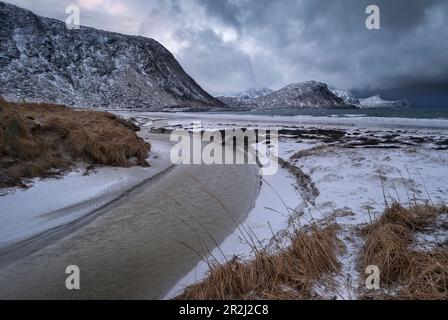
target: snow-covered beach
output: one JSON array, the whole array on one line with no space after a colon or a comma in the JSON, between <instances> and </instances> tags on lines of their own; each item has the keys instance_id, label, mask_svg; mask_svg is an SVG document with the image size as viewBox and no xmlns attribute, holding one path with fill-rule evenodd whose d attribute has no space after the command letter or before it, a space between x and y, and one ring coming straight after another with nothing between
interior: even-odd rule
<instances>
[{"instance_id":1,"label":"snow-covered beach","mask_svg":"<svg viewBox=\"0 0 448 320\"><path fill-rule=\"evenodd\" d=\"M379 1L375 4L358 1L223 1L94 0L54 1L0 0L0 300L172 300L151 311L155 314L205 317L242 316L277 317L292 311L270 300L291 300L293 310L303 312L302 300L448 300L448 42L440 40L448 37L448 1ZM215 305L206 301L241 301Z\"/></svg>"},{"instance_id":2,"label":"snow-covered beach","mask_svg":"<svg viewBox=\"0 0 448 320\"><path fill-rule=\"evenodd\" d=\"M357 258L362 242L357 232L359 228L382 214L386 204L397 201L405 205L417 200L437 204L447 204L448 185L445 180L448 175L448 120L387 118L319 117L278 117L234 115L227 116L212 114L188 114L151 114L152 125L170 130L181 128L189 129L199 122L205 130L237 128L276 128L280 132L279 155L286 164L275 176L266 176L258 199L243 226L227 238L210 256L222 262L227 261L236 255L246 258L252 255L252 245L247 242L247 230L258 240L265 244L275 235L290 227L289 222L292 215L301 226L316 221L333 221L342 227L340 233L347 251L341 258L342 270L337 276L339 285L333 292L322 292L323 297L345 299L356 298L360 275L357 266ZM187 286L200 280L207 274L208 264L202 261L172 289L166 298L172 298ZM426 234L420 238L423 246L433 247L448 241L448 236ZM300 183L304 176L311 181L307 184ZM143 114L138 119L143 122L147 115Z\"/></svg>"},{"instance_id":3,"label":"snow-covered beach","mask_svg":"<svg viewBox=\"0 0 448 320\"><path fill-rule=\"evenodd\" d=\"M274 235L281 236L290 226L292 217L302 226L315 221L335 220L340 226L347 253L339 257L343 266L337 277L340 285L332 292L322 292L323 297L346 299L356 297L359 274L355 263L361 242L355 230L383 212L385 201L393 199L406 204L412 197L436 203L447 203L448 186L445 178L448 174L448 120L388 119L345 117L279 117L214 114L116 112L141 126L143 137L150 140L154 147L149 159L153 167L123 169L99 168L85 176L82 170L70 173L62 178L35 182L34 187L4 195L0 200L7 213L2 219L2 246L9 251L17 243L22 253L18 257L4 251L1 274L20 279L19 288L24 282L24 274L43 271L44 260L59 267L78 258L81 265L97 254L100 246L106 253L103 259L117 259L118 249L111 250L113 245L128 235L106 232L104 221L111 220L120 229L120 223L135 225L135 217L156 210L165 210L164 215L169 215L174 207L163 208L170 200L164 192L184 182L174 180L191 175L201 179L202 170L187 170L185 175L171 175L172 184L154 183L149 190L158 195L159 205L147 202L136 211L107 205L131 188L170 168L168 138L172 130L182 128L189 130L200 121L204 130L240 128L271 128L279 131L279 155L282 165L276 174L258 177L259 173L222 166L211 168L216 177L212 196L205 202L216 205L200 210L205 214L218 214L223 196L237 215L236 221L222 212L220 218L204 226L188 227L177 235L172 223L159 226L171 235L165 251L173 251L168 257L161 255L160 263L177 264L182 267L171 269L159 283L134 286L122 291L103 286L107 293L94 292L84 297L115 297L128 296L155 298L173 298L186 287L207 277L208 265L181 243L186 232L191 234L186 239L198 239L202 259L223 262L235 256L251 258L253 245L247 241L252 237L261 246L268 245ZM44 247L24 253L19 243L32 237L72 223L103 207L107 207L96 220L79 226L56 240L43 242ZM119 276L132 283L136 278L123 277L124 270L117 271L118 266L138 271L139 279L154 279L144 271L142 265L148 267L158 259L142 262L133 255L135 264L117 262L117 266L107 269L109 280ZM99 244L83 254L82 258L68 248L73 241L87 245L95 238ZM134 236L140 243L126 242L121 252L142 252L147 237ZM432 245L448 240L440 235L421 235L424 245ZM226 182L230 188L237 183L241 189L238 202L235 193L222 193ZM243 178L261 182L261 188L256 190L241 185ZM18 290L9 282L9 294L20 296L26 291ZM233 169L241 175L238 181L227 177ZM193 197L201 197L200 189L191 189L188 194ZM86 265L93 278L95 268L103 263ZM48 297L59 290L48 286ZM32 206L36 198L49 200L39 202L39 206ZM14 262L8 262L9 257L14 257ZM189 252L185 257L179 252ZM33 297L33 292L27 292L28 296Z\"/></svg>"}]
</instances>

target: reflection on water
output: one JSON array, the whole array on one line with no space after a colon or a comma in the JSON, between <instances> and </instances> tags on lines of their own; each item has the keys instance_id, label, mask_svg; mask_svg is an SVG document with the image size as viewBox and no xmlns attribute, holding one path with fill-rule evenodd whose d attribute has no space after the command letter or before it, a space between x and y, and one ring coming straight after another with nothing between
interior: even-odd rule
<instances>
[{"instance_id":1,"label":"reflection on water","mask_svg":"<svg viewBox=\"0 0 448 320\"><path fill-rule=\"evenodd\" d=\"M163 297L176 282L196 265L200 259L198 254L206 254L214 248L214 241L220 242L236 228L235 220L243 220L252 207L259 188L259 182L256 167L251 165L183 165L176 168L157 181L150 183L137 193L117 203L113 208L109 209L93 222L51 245L35 253L0 270L0 298L22 298L41 299L45 298L66 299L131 299L136 298L151 299ZM70 291L65 288L66 275L65 270L68 265L76 265L80 268L81 290ZM215 239L211 239L208 233Z\"/></svg>"}]
</instances>

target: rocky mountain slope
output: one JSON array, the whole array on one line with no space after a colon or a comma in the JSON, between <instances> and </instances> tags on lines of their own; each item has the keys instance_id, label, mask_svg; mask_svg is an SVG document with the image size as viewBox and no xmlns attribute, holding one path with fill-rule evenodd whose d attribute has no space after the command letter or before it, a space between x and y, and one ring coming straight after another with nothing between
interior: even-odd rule
<instances>
[{"instance_id":1,"label":"rocky mountain slope","mask_svg":"<svg viewBox=\"0 0 448 320\"><path fill-rule=\"evenodd\" d=\"M230 106L239 110L270 109L283 109L306 108L355 108L355 106L349 103L346 103L332 92L328 88L326 84L314 81L307 81L307 82L291 84L279 90L266 95L262 95L258 97L245 99L234 97L220 97L218 98Z\"/></svg>"},{"instance_id":2,"label":"rocky mountain slope","mask_svg":"<svg viewBox=\"0 0 448 320\"><path fill-rule=\"evenodd\" d=\"M356 105L354 106L359 106L361 100L352 93L348 91L340 90L331 90L334 94L340 98L347 104Z\"/></svg>"},{"instance_id":3,"label":"rocky mountain slope","mask_svg":"<svg viewBox=\"0 0 448 320\"><path fill-rule=\"evenodd\" d=\"M332 93L324 83L313 81L306 81L308 82L291 84L280 90L266 96L255 99L256 104L262 109L283 108L327 108L340 107L344 108L348 107L343 100Z\"/></svg>"},{"instance_id":4,"label":"rocky mountain slope","mask_svg":"<svg viewBox=\"0 0 448 320\"><path fill-rule=\"evenodd\" d=\"M83 27L78 30L68 30L63 22L52 19L40 17L31 12L0 1L0 95L11 101L21 100L57 103L77 107L136 109L142 109L152 111L186 108L190 110L208 110L212 108L226 108L225 104L211 96L200 87L182 68L170 52L155 40L137 36L130 36Z\"/></svg>"},{"instance_id":5,"label":"rocky mountain slope","mask_svg":"<svg viewBox=\"0 0 448 320\"><path fill-rule=\"evenodd\" d=\"M251 88L242 92L241 92L226 96L218 96L217 98L229 106L235 109L240 111L256 109L258 106L253 102L253 98L254 99L268 95L274 92L273 90L265 87L261 88Z\"/></svg>"}]
</instances>

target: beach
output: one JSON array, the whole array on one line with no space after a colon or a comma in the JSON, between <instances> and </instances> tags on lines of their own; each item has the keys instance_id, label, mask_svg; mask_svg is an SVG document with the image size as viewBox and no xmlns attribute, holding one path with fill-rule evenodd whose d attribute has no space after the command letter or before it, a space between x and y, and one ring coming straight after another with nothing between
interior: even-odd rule
<instances>
[{"instance_id":1,"label":"beach","mask_svg":"<svg viewBox=\"0 0 448 320\"><path fill-rule=\"evenodd\" d=\"M225 117L214 114L188 114L151 114L150 126L161 127L168 131L183 128L188 130L200 123L204 130L222 130L235 128L254 129L266 128L278 130L279 134L278 150L281 168L275 176L267 176L256 205L243 225L261 244L255 247L269 246L271 240L280 238L297 225L305 227L313 223L324 224L330 222L340 226L339 237L345 250L338 258L341 262L341 270L334 276L338 285L331 290L324 290L318 293L324 298L353 299L358 297L360 287L364 286L364 277L359 268L359 254L364 242L359 230L380 217L387 206L396 202L407 206L417 202L438 205L447 204L448 186L444 180L448 173L447 137L448 121L441 119L365 118L351 117L275 117L251 115L233 115ZM228 261L235 255L245 258L254 256L254 244L236 240L246 233L239 230L227 239L213 255L221 256L223 251L225 258L221 258L220 262ZM447 245L446 222L437 228L416 235L416 248L436 248ZM208 270L207 264L202 262L173 288L167 298L173 297L189 285L201 279ZM268 204L280 196L285 204L271 208ZM142 112L138 121L145 122L146 115Z\"/></svg>"},{"instance_id":2,"label":"beach","mask_svg":"<svg viewBox=\"0 0 448 320\"><path fill-rule=\"evenodd\" d=\"M360 118L305 117L301 118L204 114L116 112L141 127L140 136L151 143L153 147L149 156L150 168L115 169L100 167L85 175L79 170L57 179L36 180L32 188L8 193L0 199L9 214L3 216L0 260L1 298L111 299L120 298L170 299L180 294L185 288L206 278L211 264L224 263L236 256L250 260L256 248L270 247L273 239L280 240L297 224L305 228L313 222L334 222L340 226L339 236L347 250L338 257L343 267L333 276L338 279L338 287L321 292L322 297L344 299L356 298L360 280L357 256L363 242L356 230L381 214L387 201L395 200L405 204L416 198L441 204L447 202L448 186L444 179L448 174L447 138L448 128L446 120L408 120L400 127L396 127L397 119L380 120ZM256 129L267 128L278 131L279 170L273 175L265 175L258 165L191 165L171 163L169 153L173 143L169 141L170 132L177 129L193 130L199 121L204 131L244 128ZM78 265L82 271L84 289L77 292L67 291L64 286L66 265ZM420 235L421 246L435 246L448 241L441 230L436 234ZM42 202L36 207L32 206L34 199L51 198L66 200ZM28 287L31 282L39 284Z\"/></svg>"}]
</instances>

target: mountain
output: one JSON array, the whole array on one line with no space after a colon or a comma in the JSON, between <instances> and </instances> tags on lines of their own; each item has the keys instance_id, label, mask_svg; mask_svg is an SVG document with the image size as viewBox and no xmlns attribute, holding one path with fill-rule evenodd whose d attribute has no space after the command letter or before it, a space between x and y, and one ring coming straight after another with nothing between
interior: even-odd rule
<instances>
[{"instance_id":1,"label":"mountain","mask_svg":"<svg viewBox=\"0 0 448 320\"><path fill-rule=\"evenodd\" d=\"M132 36L103 31L83 26L78 30L68 30L63 22L38 16L27 10L8 4L0 2L0 95L11 101L24 100L35 102L51 102L77 107L140 109L151 111L181 109L186 108L190 110L205 110L227 107L222 102L206 93L183 69L171 53L155 40L138 36Z\"/></svg>"},{"instance_id":2,"label":"mountain","mask_svg":"<svg viewBox=\"0 0 448 320\"><path fill-rule=\"evenodd\" d=\"M306 108L356 108L354 104L345 102L331 91L326 84L314 81L307 81L307 82L291 84L277 91L269 93L268 89L246 92L232 96L218 97L221 101L233 108L242 111L261 109L283 109Z\"/></svg>"},{"instance_id":3,"label":"mountain","mask_svg":"<svg viewBox=\"0 0 448 320\"><path fill-rule=\"evenodd\" d=\"M382 99L379 95L377 95L364 99L360 99L350 92L342 90L331 90L334 94L342 99L347 104L351 104L363 109L372 108L405 108L410 106L406 99L401 99L397 101L390 101Z\"/></svg>"},{"instance_id":4,"label":"mountain","mask_svg":"<svg viewBox=\"0 0 448 320\"><path fill-rule=\"evenodd\" d=\"M348 91L340 90L331 90L334 94L340 98L347 104L358 106L360 103L360 99L357 97L352 93Z\"/></svg>"},{"instance_id":5,"label":"mountain","mask_svg":"<svg viewBox=\"0 0 448 320\"><path fill-rule=\"evenodd\" d=\"M226 96L218 96L217 98L224 103L229 106L237 110L241 111L245 111L255 109L258 107L254 102L253 104L253 99L265 96L273 93L273 90L265 87L260 88L251 88L242 92L241 92Z\"/></svg>"},{"instance_id":6,"label":"mountain","mask_svg":"<svg viewBox=\"0 0 448 320\"><path fill-rule=\"evenodd\" d=\"M401 99L397 101L389 101L382 99L379 95L375 95L375 96L360 100L360 107L363 108L405 108L410 106L406 99Z\"/></svg>"},{"instance_id":7,"label":"mountain","mask_svg":"<svg viewBox=\"0 0 448 320\"><path fill-rule=\"evenodd\" d=\"M216 98L218 99L225 104L235 110L240 111L249 111L258 108L258 105L253 102L253 99L243 99L235 97L225 96L220 96Z\"/></svg>"},{"instance_id":8,"label":"mountain","mask_svg":"<svg viewBox=\"0 0 448 320\"><path fill-rule=\"evenodd\" d=\"M272 89L264 87L260 87L262 88L251 88L239 93L233 95L228 96L244 100L254 99L268 95L274 92Z\"/></svg>"},{"instance_id":9,"label":"mountain","mask_svg":"<svg viewBox=\"0 0 448 320\"><path fill-rule=\"evenodd\" d=\"M280 90L266 96L257 98L252 100L259 108L263 109L286 108L356 108L352 105L347 105L344 101L329 90L327 85L323 83L314 81L306 81L308 82L291 84Z\"/></svg>"}]
</instances>

